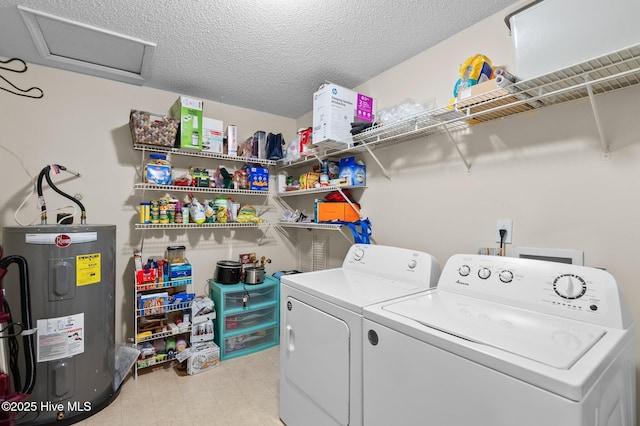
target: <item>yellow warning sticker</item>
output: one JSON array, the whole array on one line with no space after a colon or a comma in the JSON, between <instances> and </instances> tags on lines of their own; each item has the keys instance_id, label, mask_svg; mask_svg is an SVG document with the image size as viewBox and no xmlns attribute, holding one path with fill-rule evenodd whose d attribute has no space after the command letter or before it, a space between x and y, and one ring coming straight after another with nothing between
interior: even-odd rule
<instances>
[{"instance_id":1,"label":"yellow warning sticker","mask_svg":"<svg viewBox=\"0 0 640 426\"><path fill-rule=\"evenodd\" d=\"M76 286L81 286L98 283L101 281L101 253L95 253L93 254L76 255Z\"/></svg>"}]
</instances>

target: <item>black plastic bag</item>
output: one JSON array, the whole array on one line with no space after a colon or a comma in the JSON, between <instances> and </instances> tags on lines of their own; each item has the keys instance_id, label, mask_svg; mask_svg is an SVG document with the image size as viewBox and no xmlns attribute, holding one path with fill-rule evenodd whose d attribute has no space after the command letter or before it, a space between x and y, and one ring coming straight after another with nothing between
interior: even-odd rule
<instances>
[{"instance_id":1,"label":"black plastic bag","mask_svg":"<svg viewBox=\"0 0 640 426\"><path fill-rule=\"evenodd\" d=\"M283 138L282 134L277 134L269 133L267 136L266 147L266 151L267 159L272 160L278 160L284 157L282 148L283 144Z\"/></svg>"}]
</instances>

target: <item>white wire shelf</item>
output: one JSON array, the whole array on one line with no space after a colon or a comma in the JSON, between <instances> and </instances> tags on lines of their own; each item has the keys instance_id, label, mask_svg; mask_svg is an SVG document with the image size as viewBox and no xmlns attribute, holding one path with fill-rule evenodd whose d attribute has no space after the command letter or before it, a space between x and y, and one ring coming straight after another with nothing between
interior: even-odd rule
<instances>
[{"instance_id":1,"label":"white wire shelf","mask_svg":"<svg viewBox=\"0 0 640 426\"><path fill-rule=\"evenodd\" d=\"M332 230L340 230L343 226L339 224L324 223L306 222L290 222L280 221L277 225L282 227L299 228L309 229Z\"/></svg>"},{"instance_id":2,"label":"white wire shelf","mask_svg":"<svg viewBox=\"0 0 640 426\"><path fill-rule=\"evenodd\" d=\"M475 97L466 99L464 108L454 108L450 106L435 108L395 122L375 126L346 140L324 142L313 146L315 156L305 158L295 162L278 161L277 166L284 168L293 167L323 158L364 151L391 143L398 143L438 134L467 129L470 125L496 119L538 108L589 97L593 103L593 95L607 92L635 85L640 83L640 45L635 45L579 64L528 80L519 81ZM606 152L609 146L603 139L603 146ZM468 170L470 164L463 158ZM594 106L594 115L598 118Z\"/></svg>"},{"instance_id":3,"label":"white wire shelf","mask_svg":"<svg viewBox=\"0 0 640 426\"><path fill-rule=\"evenodd\" d=\"M197 192L208 193L223 194L246 195L268 196L269 192L265 190L228 189L224 188L198 187L187 186L163 185L145 183L136 183L133 189L140 190L152 190L178 192Z\"/></svg>"},{"instance_id":4,"label":"white wire shelf","mask_svg":"<svg viewBox=\"0 0 640 426\"><path fill-rule=\"evenodd\" d=\"M151 145L139 144L134 144L134 149L136 150L162 153L196 157L208 158L246 163L268 165L275 165L277 161L257 158L241 157L204 151L177 148Z\"/></svg>"},{"instance_id":5,"label":"white wire shelf","mask_svg":"<svg viewBox=\"0 0 640 426\"><path fill-rule=\"evenodd\" d=\"M136 369L143 369L149 367L155 366L176 360L176 357L171 357L167 354L156 354L158 355L153 355L147 358L136 361Z\"/></svg>"},{"instance_id":6,"label":"white wire shelf","mask_svg":"<svg viewBox=\"0 0 640 426\"><path fill-rule=\"evenodd\" d=\"M169 330L161 332L149 334L144 337L136 337L135 343L141 343L167 337L173 336L190 333L192 328L190 325L185 327L179 328L175 330Z\"/></svg>"},{"instance_id":7,"label":"white wire shelf","mask_svg":"<svg viewBox=\"0 0 640 426\"><path fill-rule=\"evenodd\" d=\"M167 313L183 310L187 310L191 308L191 301L187 302L179 303L171 303L162 305L154 306L150 308L136 308L136 318L148 317L152 317L156 315L163 315Z\"/></svg>"},{"instance_id":8,"label":"white wire shelf","mask_svg":"<svg viewBox=\"0 0 640 426\"><path fill-rule=\"evenodd\" d=\"M136 283L136 291L140 292L141 291L155 290L166 289L175 287L179 287L186 286L192 284L192 278L187 278L185 279L181 279L162 282L154 282L140 283Z\"/></svg>"},{"instance_id":9,"label":"white wire shelf","mask_svg":"<svg viewBox=\"0 0 640 426\"><path fill-rule=\"evenodd\" d=\"M340 191L346 189L365 189L365 186L341 185L331 185L327 186L315 188L277 192L277 197L299 196L309 194L319 193L323 193L335 191Z\"/></svg>"},{"instance_id":10,"label":"white wire shelf","mask_svg":"<svg viewBox=\"0 0 640 426\"><path fill-rule=\"evenodd\" d=\"M212 223L204 223L200 224L194 223L182 224L178 223L158 224L135 223L135 229L138 230L154 229L165 230L196 229L217 228L221 229L238 228L259 228L264 226L268 226L268 223L263 221L258 223L242 223L238 222L220 223L216 222Z\"/></svg>"}]
</instances>

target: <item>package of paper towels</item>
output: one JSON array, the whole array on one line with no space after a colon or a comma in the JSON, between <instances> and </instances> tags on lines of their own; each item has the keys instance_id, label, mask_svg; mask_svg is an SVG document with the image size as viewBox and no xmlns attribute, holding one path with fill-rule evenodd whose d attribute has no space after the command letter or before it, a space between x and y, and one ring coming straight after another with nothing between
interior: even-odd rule
<instances>
[{"instance_id":1,"label":"package of paper towels","mask_svg":"<svg viewBox=\"0 0 640 426\"><path fill-rule=\"evenodd\" d=\"M505 21L510 28L514 50L514 73L520 79L530 79L581 63L630 47L640 44L640 0L616 0L610 3L599 0L538 0L508 15Z\"/></svg>"}]
</instances>

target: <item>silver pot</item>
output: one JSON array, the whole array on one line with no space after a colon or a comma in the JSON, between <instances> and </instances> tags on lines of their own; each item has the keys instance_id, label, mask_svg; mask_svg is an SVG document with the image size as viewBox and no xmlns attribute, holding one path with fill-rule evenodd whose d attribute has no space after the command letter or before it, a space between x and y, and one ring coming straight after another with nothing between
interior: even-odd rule
<instances>
[{"instance_id":1,"label":"silver pot","mask_svg":"<svg viewBox=\"0 0 640 426\"><path fill-rule=\"evenodd\" d=\"M265 270L263 267L258 267L252 266L250 267L246 267L244 271L245 274L244 281L245 284L260 284L264 282Z\"/></svg>"}]
</instances>

